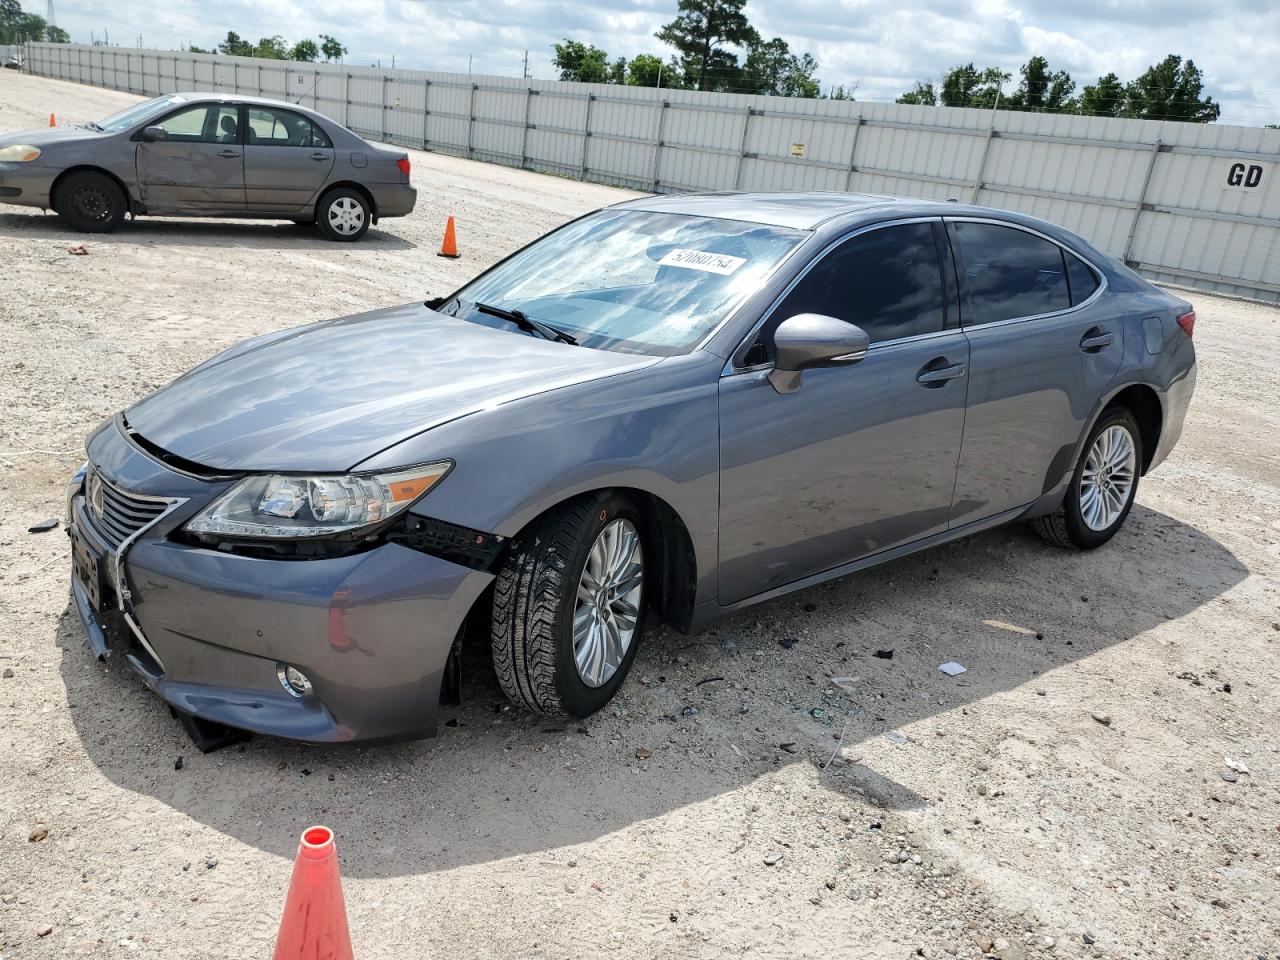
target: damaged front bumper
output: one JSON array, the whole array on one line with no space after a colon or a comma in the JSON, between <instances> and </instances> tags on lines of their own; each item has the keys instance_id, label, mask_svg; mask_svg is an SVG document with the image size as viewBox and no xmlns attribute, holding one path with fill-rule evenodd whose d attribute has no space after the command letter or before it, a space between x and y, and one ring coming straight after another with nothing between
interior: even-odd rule
<instances>
[{"instance_id":1,"label":"damaged front bumper","mask_svg":"<svg viewBox=\"0 0 1280 960\"><path fill-rule=\"evenodd\" d=\"M320 559L266 559L192 545L175 537L187 520L225 490L231 481L204 479L174 470L138 448L113 422L89 441L91 471L69 492L70 528L74 550L72 593L91 648L102 658L118 651L151 689L181 713L244 730L312 742L378 741L429 736L434 734L442 681L455 641L471 607L493 576L399 544L385 543L353 554ZM162 512L122 544L109 512L102 516L96 482L136 498L166 501ZM281 681L286 666L303 673L311 688L301 695Z\"/></svg>"}]
</instances>

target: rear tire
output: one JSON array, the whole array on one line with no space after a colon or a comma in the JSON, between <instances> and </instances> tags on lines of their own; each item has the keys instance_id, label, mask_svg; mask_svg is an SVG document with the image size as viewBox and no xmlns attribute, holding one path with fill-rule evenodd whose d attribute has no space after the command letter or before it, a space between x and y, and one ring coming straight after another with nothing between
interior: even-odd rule
<instances>
[{"instance_id":1,"label":"rear tire","mask_svg":"<svg viewBox=\"0 0 1280 960\"><path fill-rule=\"evenodd\" d=\"M116 230L124 220L128 212L128 202L125 193L116 182L104 174L88 171L81 171L69 175L57 188L54 205L61 219L74 230L87 233L106 233Z\"/></svg>"},{"instance_id":2,"label":"rear tire","mask_svg":"<svg viewBox=\"0 0 1280 960\"><path fill-rule=\"evenodd\" d=\"M372 210L368 199L359 191L346 187L339 187L326 192L317 204L316 221L325 238L340 242L354 242L363 237L367 231L372 219Z\"/></svg>"},{"instance_id":3,"label":"rear tire","mask_svg":"<svg viewBox=\"0 0 1280 960\"><path fill-rule=\"evenodd\" d=\"M647 575L641 516L631 501L615 494L605 493L582 498L553 510L519 535L501 566L494 590L491 643L495 672L505 694L515 703L548 715L588 716L606 705L626 678L643 636ZM631 544L632 535L635 543L626 560L627 546L616 547L617 585L597 602L589 599L596 576L588 570L601 570L606 555L601 543ZM592 661L588 647L599 636L600 659ZM597 578L602 584L613 579L608 575ZM580 666L579 654L589 662Z\"/></svg>"},{"instance_id":4,"label":"rear tire","mask_svg":"<svg viewBox=\"0 0 1280 960\"><path fill-rule=\"evenodd\" d=\"M1091 430L1061 506L1053 513L1033 519L1030 524L1048 542L1067 549L1094 549L1109 541L1124 523L1135 500L1143 454L1140 429L1132 413L1124 406L1106 409Z\"/></svg>"}]
</instances>

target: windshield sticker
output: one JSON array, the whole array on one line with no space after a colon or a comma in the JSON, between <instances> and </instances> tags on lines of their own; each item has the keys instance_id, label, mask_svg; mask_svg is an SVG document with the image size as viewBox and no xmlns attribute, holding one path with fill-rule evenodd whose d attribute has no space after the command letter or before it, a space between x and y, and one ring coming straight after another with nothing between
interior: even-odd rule
<instances>
[{"instance_id":1,"label":"windshield sticker","mask_svg":"<svg viewBox=\"0 0 1280 960\"><path fill-rule=\"evenodd\" d=\"M690 249L677 248L670 251L661 258L660 265L681 267L724 275L731 275L748 261L744 258Z\"/></svg>"}]
</instances>

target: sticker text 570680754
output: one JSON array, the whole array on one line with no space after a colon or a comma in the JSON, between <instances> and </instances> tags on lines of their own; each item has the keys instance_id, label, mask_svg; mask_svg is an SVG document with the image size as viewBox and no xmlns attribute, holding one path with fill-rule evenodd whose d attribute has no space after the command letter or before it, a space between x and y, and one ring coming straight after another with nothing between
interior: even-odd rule
<instances>
[{"instance_id":1,"label":"sticker text 570680754","mask_svg":"<svg viewBox=\"0 0 1280 960\"><path fill-rule=\"evenodd\" d=\"M677 248L666 253L659 261L660 265L680 267L725 275L730 275L746 263L746 259L728 255L689 249Z\"/></svg>"}]
</instances>

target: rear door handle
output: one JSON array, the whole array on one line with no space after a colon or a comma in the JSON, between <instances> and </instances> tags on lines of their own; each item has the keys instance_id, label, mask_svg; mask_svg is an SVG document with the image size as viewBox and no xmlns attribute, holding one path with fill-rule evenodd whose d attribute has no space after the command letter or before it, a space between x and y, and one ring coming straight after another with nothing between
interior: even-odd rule
<instances>
[{"instance_id":1,"label":"rear door handle","mask_svg":"<svg viewBox=\"0 0 1280 960\"><path fill-rule=\"evenodd\" d=\"M328 155L324 153L317 152L309 155L311 160L318 161L322 161L330 159Z\"/></svg>"},{"instance_id":2,"label":"rear door handle","mask_svg":"<svg viewBox=\"0 0 1280 960\"><path fill-rule=\"evenodd\" d=\"M1079 345L1084 352L1097 352L1113 343L1113 335L1096 327L1086 332Z\"/></svg>"},{"instance_id":3,"label":"rear door handle","mask_svg":"<svg viewBox=\"0 0 1280 960\"><path fill-rule=\"evenodd\" d=\"M965 364L955 364L945 367L933 368L929 364L918 373L917 380L920 384L927 386L940 386L951 380L965 375Z\"/></svg>"},{"instance_id":4,"label":"rear door handle","mask_svg":"<svg viewBox=\"0 0 1280 960\"><path fill-rule=\"evenodd\" d=\"M241 152L228 149L225 149L219 152L218 156L224 158L237 158L241 156Z\"/></svg>"}]
</instances>

